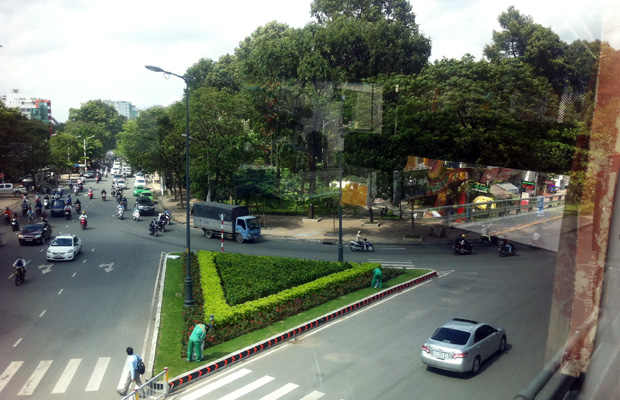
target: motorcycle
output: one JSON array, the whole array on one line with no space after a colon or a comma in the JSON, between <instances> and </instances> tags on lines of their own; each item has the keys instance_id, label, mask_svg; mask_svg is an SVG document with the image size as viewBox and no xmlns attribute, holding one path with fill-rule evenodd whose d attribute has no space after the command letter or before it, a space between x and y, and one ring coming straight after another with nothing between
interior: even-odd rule
<instances>
[{"instance_id":1,"label":"motorcycle","mask_svg":"<svg viewBox=\"0 0 620 400\"><path fill-rule=\"evenodd\" d=\"M513 250L509 251L506 245L503 245L499 247L499 256L501 257L512 256L516 256L518 255L518 251L514 244L511 244Z\"/></svg>"},{"instance_id":2,"label":"motorcycle","mask_svg":"<svg viewBox=\"0 0 620 400\"><path fill-rule=\"evenodd\" d=\"M475 249L473 247L470 242L466 242L465 244L461 246L457 246L456 243L453 247L453 254L456 255L463 255L470 254L474 255L477 254Z\"/></svg>"},{"instance_id":3,"label":"motorcycle","mask_svg":"<svg viewBox=\"0 0 620 400\"><path fill-rule=\"evenodd\" d=\"M159 231L164 232L166 231L165 224L162 220L158 220L157 225Z\"/></svg>"},{"instance_id":4,"label":"motorcycle","mask_svg":"<svg viewBox=\"0 0 620 400\"><path fill-rule=\"evenodd\" d=\"M93 193L92 189L89 189L88 194L89 199L92 199L93 197Z\"/></svg>"},{"instance_id":5,"label":"motorcycle","mask_svg":"<svg viewBox=\"0 0 620 400\"><path fill-rule=\"evenodd\" d=\"M79 214L81 210L81 203L76 203L75 205L76 213L78 213Z\"/></svg>"},{"instance_id":6,"label":"motorcycle","mask_svg":"<svg viewBox=\"0 0 620 400\"><path fill-rule=\"evenodd\" d=\"M70 209L66 209L65 208L64 213L66 220L70 220L71 218L71 211Z\"/></svg>"},{"instance_id":7,"label":"motorcycle","mask_svg":"<svg viewBox=\"0 0 620 400\"><path fill-rule=\"evenodd\" d=\"M74 195L77 196L78 196L79 192L78 188L79 187L75 186L74 191Z\"/></svg>"},{"instance_id":8,"label":"motorcycle","mask_svg":"<svg viewBox=\"0 0 620 400\"><path fill-rule=\"evenodd\" d=\"M118 219L122 220L123 218L124 213L124 209L117 209L117 215Z\"/></svg>"},{"instance_id":9,"label":"motorcycle","mask_svg":"<svg viewBox=\"0 0 620 400\"><path fill-rule=\"evenodd\" d=\"M79 192L82 192L83 190L83 184L81 183L80 182L78 186Z\"/></svg>"},{"instance_id":10,"label":"motorcycle","mask_svg":"<svg viewBox=\"0 0 620 400\"><path fill-rule=\"evenodd\" d=\"M140 217L140 213L138 209L134 209L133 214L133 219L137 222L138 222Z\"/></svg>"},{"instance_id":11,"label":"motorcycle","mask_svg":"<svg viewBox=\"0 0 620 400\"><path fill-rule=\"evenodd\" d=\"M370 242L368 240L364 239L363 241L350 241L350 247L351 251L365 251L374 252L374 245Z\"/></svg>"},{"instance_id":12,"label":"motorcycle","mask_svg":"<svg viewBox=\"0 0 620 400\"><path fill-rule=\"evenodd\" d=\"M15 281L15 285L18 286L25 281L25 277L26 271L24 267L22 266L14 266L15 272L14 271Z\"/></svg>"},{"instance_id":13,"label":"motorcycle","mask_svg":"<svg viewBox=\"0 0 620 400\"><path fill-rule=\"evenodd\" d=\"M87 220L85 218L82 218L81 220L80 218L80 222L82 230L85 230L87 227Z\"/></svg>"},{"instance_id":14,"label":"motorcycle","mask_svg":"<svg viewBox=\"0 0 620 400\"><path fill-rule=\"evenodd\" d=\"M158 227L154 224L150 224L149 227L149 235L157 237L158 235Z\"/></svg>"},{"instance_id":15,"label":"motorcycle","mask_svg":"<svg viewBox=\"0 0 620 400\"><path fill-rule=\"evenodd\" d=\"M11 218L12 231L19 231L20 229L19 224L19 220L18 222L17 216L13 215L12 220Z\"/></svg>"},{"instance_id":16,"label":"motorcycle","mask_svg":"<svg viewBox=\"0 0 620 400\"><path fill-rule=\"evenodd\" d=\"M166 209L164 212L164 214L166 218L166 223L169 224L171 223L171 213L170 211Z\"/></svg>"},{"instance_id":17,"label":"motorcycle","mask_svg":"<svg viewBox=\"0 0 620 400\"><path fill-rule=\"evenodd\" d=\"M482 247L485 247L491 245L498 245L500 244L500 240L497 236L493 236L488 234L485 234L480 236L480 243Z\"/></svg>"},{"instance_id":18,"label":"motorcycle","mask_svg":"<svg viewBox=\"0 0 620 400\"><path fill-rule=\"evenodd\" d=\"M105 201L106 201L106 192L103 192L101 195L102 200Z\"/></svg>"},{"instance_id":19,"label":"motorcycle","mask_svg":"<svg viewBox=\"0 0 620 400\"><path fill-rule=\"evenodd\" d=\"M45 209L49 209L50 208L50 204L49 199L44 199L43 201L43 205Z\"/></svg>"},{"instance_id":20,"label":"motorcycle","mask_svg":"<svg viewBox=\"0 0 620 400\"><path fill-rule=\"evenodd\" d=\"M5 225L9 225L11 222L11 218L10 214L4 214L4 219Z\"/></svg>"},{"instance_id":21,"label":"motorcycle","mask_svg":"<svg viewBox=\"0 0 620 400\"><path fill-rule=\"evenodd\" d=\"M100 175L97 175L96 179L96 183L100 183L99 182L101 178L100 177Z\"/></svg>"}]
</instances>

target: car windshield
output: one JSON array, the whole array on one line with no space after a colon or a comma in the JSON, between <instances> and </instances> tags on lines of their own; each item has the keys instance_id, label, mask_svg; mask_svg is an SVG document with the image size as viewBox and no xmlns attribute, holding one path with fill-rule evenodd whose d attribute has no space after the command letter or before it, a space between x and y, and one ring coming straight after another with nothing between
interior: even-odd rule
<instances>
[{"instance_id":1,"label":"car windshield","mask_svg":"<svg viewBox=\"0 0 620 400\"><path fill-rule=\"evenodd\" d=\"M441 327L432 335L431 339L442 342L447 343L459 345L465 345L469 339L471 333L463 331L449 328L445 328Z\"/></svg>"},{"instance_id":2,"label":"car windshield","mask_svg":"<svg viewBox=\"0 0 620 400\"><path fill-rule=\"evenodd\" d=\"M43 228L43 226L39 224L34 224L36 225L28 225L24 228L24 232L32 232L41 231Z\"/></svg>"},{"instance_id":3,"label":"car windshield","mask_svg":"<svg viewBox=\"0 0 620 400\"><path fill-rule=\"evenodd\" d=\"M260 223L257 218L253 218L246 220L249 229L255 229L260 228Z\"/></svg>"},{"instance_id":4,"label":"car windshield","mask_svg":"<svg viewBox=\"0 0 620 400\"><path fill-rule=\"evenodd\" d=\"M141 205L149 205L151 204L151 200L147 197L141 197L136 201Z\"/></svg>"},{"instance_id":5,"label":"car windshield","mask_svg":"<svg viewBox=\"0 0 620 400\"><path fill-rule=\"evenodd\" d=\"M70 238L56 238L51 244L51 246L71 246L72 244L72 239Z\"/></svg>"},{"instance_id":6,"label":"car windshield","mask_svg":"<svg viewBox=\"0 0 620 400\"><path fill-rule=\"evenodd\" d=\"M65 203L63 200L56 200L53 202L53 206L60 207L64 207Z\"/></svg>"}]
</instances>

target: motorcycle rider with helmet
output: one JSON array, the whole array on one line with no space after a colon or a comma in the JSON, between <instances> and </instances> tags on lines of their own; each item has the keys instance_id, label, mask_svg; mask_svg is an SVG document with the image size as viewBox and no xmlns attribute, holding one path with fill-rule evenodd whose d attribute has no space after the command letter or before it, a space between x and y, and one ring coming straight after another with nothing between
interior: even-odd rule
<instances>
[{"instance_id":1,"label":"motorcycle rider with helmet","mask_svg":"<svg viewBox=\"0 0 620 400\"><path fill-rule=\"evenodd\" d=\"M26 268L26 261L20 256L18 256L16 260L13 264L13 268L15 268L15 273L18 274L18 272L21 276L21 281L25 280Z\"/></svg>"},{"instance_id":2,"label":"motorcycle rider with helmet","mask_svg":"<svg viewBox=\"0 0 620 400\"><path fill-rule=\"evenodd\" d=\"M82 213L79 218L81 224L83 223L86 228L87 224L87 216L85 211L82 211Z\"/></svg>"}]
</instances>

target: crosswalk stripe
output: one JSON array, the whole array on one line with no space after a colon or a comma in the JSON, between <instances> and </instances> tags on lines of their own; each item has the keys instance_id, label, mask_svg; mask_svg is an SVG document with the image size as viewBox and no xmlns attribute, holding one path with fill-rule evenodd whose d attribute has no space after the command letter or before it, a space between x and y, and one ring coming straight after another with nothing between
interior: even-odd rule
<instances>
[{"instance_id":1,"label":"crosswalk stripe","mask_svg":"<svg viewBox=\"0 0 620 400\"><path fill-rule=\"evenodd\" d=\"M8 383L12 377L19 369L22 365L24 361L15 361L10 363L8 367L5 370L0 377L0 390L1 392Z\"/></svg>"},{"instance_id":2,"label":"crosswalk stripe","mask_svg":"<svg viewBox=\"0 0 620 400\"><path fill-rule=\"evenodd\" d=\"M125 388L124 387L129 371L129 366L127 360L128 359L124 359L123 364L123 369L117 386L117 390L121 390Z\"/></svg>"},{"instance_id":3,"label":"crosswalk stripe","mask_svg":"<svg viewBox=\"0 0 620 400\"><path fill-rule=\"evenodd\" d=\"M279 388L275 391L259 399L260 400L276 400L294 390L300 386L292 383L289 383Z\"/></svg>"},{"instance_id":4,"label":"crosswalk stripe","mask_svg":"<svg viewBox=\"0 0 620 400\"><path fill-rule=\"evenodd\" d=\"M54 360L44 360L39 362L38 366L26 382L18 394L19 395L32 395L34 391L51 365Z\"/></svg>"},{"instance_id":5,"label":"crosswalk stripe","mask_svg":"<svg viewBox=\"0 0 620 400\"><path fill-rule=\"evenodd\" d=\"M213 383L209 384L202 388L188 395L181 398L181 400L196 400L209 393L234 381L252 372L251 370L246 369L242 369L218 380Z\"/></svg>"},{"instance_id":6,"label":"crosswalk stripe","mask_svg":"<svg viewBox=\"0 0 620 400\"><path fill-rule=\"evenodd\" d=\"M219 399L220 400L235 400L241 397L266 384L275 379L270 376L263 376L263 377L250 383Z\"/></svg>"},{"instance_id":7,"label":"crosswalk stripe","mask_svg":"<svg viewBox=\"0 0 620 400\"><path fill-rule=\"evenodd\" d=\"M84 391L97 391L100 386L106 370L111 358L109 357L100 357L98 360L94 370Z\"/></svg>"},{"instance_id":8,"label":"crosswalk stripe","mask_svg":"<svg viewBox=\"0 0 620 400\"><path fill-rule=\"evenodd\" d=\"M321 392L317 391L314 391L309 394L301 399L299 400L315 400L320 398L324 396L325 394Z\"/></svg>"},{"instance_id":9,"label":"crosswalk stripe","mask_svg":"<svg viewBox=\"0 0 620 400\"><path fill-rule=\"evenodd\" d=\"M81 359L71 359L65 368L60 378L57 382L51 393L65 393L79 366L81 362Z\"/></svg>"}]
</instances>

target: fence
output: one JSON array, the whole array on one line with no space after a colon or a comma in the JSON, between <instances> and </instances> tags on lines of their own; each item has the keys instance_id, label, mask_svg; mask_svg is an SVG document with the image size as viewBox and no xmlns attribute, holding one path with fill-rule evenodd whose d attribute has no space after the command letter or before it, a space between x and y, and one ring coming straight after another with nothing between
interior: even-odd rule
<instances>
[{"instance_id":1,"label":"fence","mask_svg":"<svg viewBox=\"0 0 620 400\"><path fill-rule=\"evenodd\" d=\"M565 201L565 195L552 195L514 199L498 200L486 202L471 203L440 207L421 209L413 211L415 219L424 219L425 222L436 222L450 226L454 223L471 222L493 218L535 211L540 212L552 207L563 206Z\"/></svg>"},{"instance_id":2,"label":"fence","mask_svg":"<svg viewBox=\"0 0 620 400\"><path fill-rule=\"evenodd\" d=\"M154 399L163 399L169 393L168 372L168 367L163 371L156 375L139 387L134 389L132 393L130 393L120 400Z\"/></svg>"}]
</instances>

